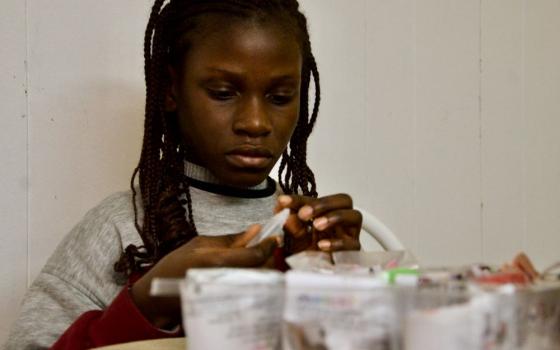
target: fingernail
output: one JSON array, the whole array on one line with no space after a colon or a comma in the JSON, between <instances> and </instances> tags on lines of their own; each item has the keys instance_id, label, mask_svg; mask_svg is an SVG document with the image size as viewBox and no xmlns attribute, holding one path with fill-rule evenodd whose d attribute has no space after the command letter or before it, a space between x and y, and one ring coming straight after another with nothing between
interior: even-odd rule
<instances>
[{"instance_id":1,"label":"fingernail","mask_svg":"<svg viewBox=\"0 0 560 350\"><path fill-rule=\"evenodd\" d=\"M323 250L329 250L331 246L331 242L328 240L322 240L318 242L318 247Z\"/></svg>"},{"instance_id":2,"label":"fingernail","mask_svg":"<svg viewBox=\"0 0 560 350\"><path fill-rule=\"evenodd\" d=\"M313 214L313 209L311 206L307 205L306 205L301 208L300 209L298 213L299 218L303 220L310 220Z\"/></svg>"},{"instance_id":3,"label":"fingernail","mask_svg":"<svg viewBox=\"0 0 560 350\"><path fill-rule=\"evenodd\" d=\"M281 205L285 206L289 205L292 201L292 198L289 196L285 195L281 195L278 197L278 201Z\"/></svg>"},{"instance_id":4,"label":"fingernail","mask_svg":"<svg viewBox=\"0 0 560 350\"><path fill-rule=\"evenodd\" d=\"M321 217L319 218L314 220L313 223L314 227L318 230L323 230L327 227L328 223L328 219L325 217Z\"/></svg>"}]
</instances>

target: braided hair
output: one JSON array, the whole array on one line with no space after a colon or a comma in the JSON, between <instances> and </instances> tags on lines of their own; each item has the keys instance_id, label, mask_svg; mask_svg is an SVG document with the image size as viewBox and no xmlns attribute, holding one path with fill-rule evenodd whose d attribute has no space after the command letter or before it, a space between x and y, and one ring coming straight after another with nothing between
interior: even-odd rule
<instances>
[{"instance_id":1,"label":"braided hair","mask_svg":"<svg viewBox=\"0 0 560 350\"><path fill-rule=\"evenodd\" d=\"M196 236L197 232L194 220L188 180L183 174L185 155L188 151L181 140L173 113L165 111L166 94L171 81L167 67L178 64L189 48L189 37L198 27L205 16L215 14L244 19L274 19L294 32L300 44L303 59L299 117L288 146L282 155L278 175L281 188L287 194L300 194L317 197L315 176L307 164L307 141L317 117L320 100L319 76L316 62L311 49L306 17L300 12L298 0L155 0L146 29L144 45L146 98L143 145L139 162L133 173L130 185L132 190L135 226L143 241L143 246L128 245L115 265L115 271L128 275L153 265L168 253ZM311 77L314 82L316 96L309 116L309 90ZM137 199L138 192L134 182L138 176L143 217L139 218Z\"/></svg>"}]
</instances>

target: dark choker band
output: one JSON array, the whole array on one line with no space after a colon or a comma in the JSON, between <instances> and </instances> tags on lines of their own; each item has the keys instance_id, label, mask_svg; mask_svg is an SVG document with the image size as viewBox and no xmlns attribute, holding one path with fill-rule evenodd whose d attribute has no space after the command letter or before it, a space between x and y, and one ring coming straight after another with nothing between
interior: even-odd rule
<instances>
[{"instance_id":1,"label":"dark choker band","mask_svg":"<svg viewBox=\"0 0 560 350\"><path fill-rule=\"evenodd\" d=\"M185 176L190 186L207 192L231 197L248 198L264 198L273 195L276 191L276 182L271 178L267 176L267 188L261 189L238 188L225 185L210 183L198 180Z\"/></svg>"}]
</instances>

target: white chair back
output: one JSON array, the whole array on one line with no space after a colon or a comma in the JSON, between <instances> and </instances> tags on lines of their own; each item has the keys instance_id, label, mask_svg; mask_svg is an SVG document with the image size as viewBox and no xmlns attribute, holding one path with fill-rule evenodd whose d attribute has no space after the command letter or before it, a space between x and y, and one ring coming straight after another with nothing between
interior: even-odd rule
<instances>
[{"instance_id":1,"label":"white chair back","mask_svg":"<svg viewBox=\"0 0 560 350\"><path fill-rule=\"evenodd\" d=\"M378 242L386 251L397 250L405 250L404 246L399 240L393 232L374 215L362 209L355 207L355 209L361 212L363 218L362 229Z\"/></svg>"}]
</instances>

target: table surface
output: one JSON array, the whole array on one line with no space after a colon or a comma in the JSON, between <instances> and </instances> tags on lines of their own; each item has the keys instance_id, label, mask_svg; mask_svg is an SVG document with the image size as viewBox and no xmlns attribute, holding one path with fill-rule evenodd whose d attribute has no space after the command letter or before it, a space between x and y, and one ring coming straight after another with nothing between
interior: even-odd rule
<instances>
[{"instance_id":1,"label":"table surface","mask_svg":"<svg viewBox=\"0 0 560 350\"><path fill-rule=\"evenodd\" d=\"M134 342L124 344L120 344L97 348L97 350L186 350L185 338L173 338L169 339L161 339L144 341Z\"/></svg>"}]
</instances>

